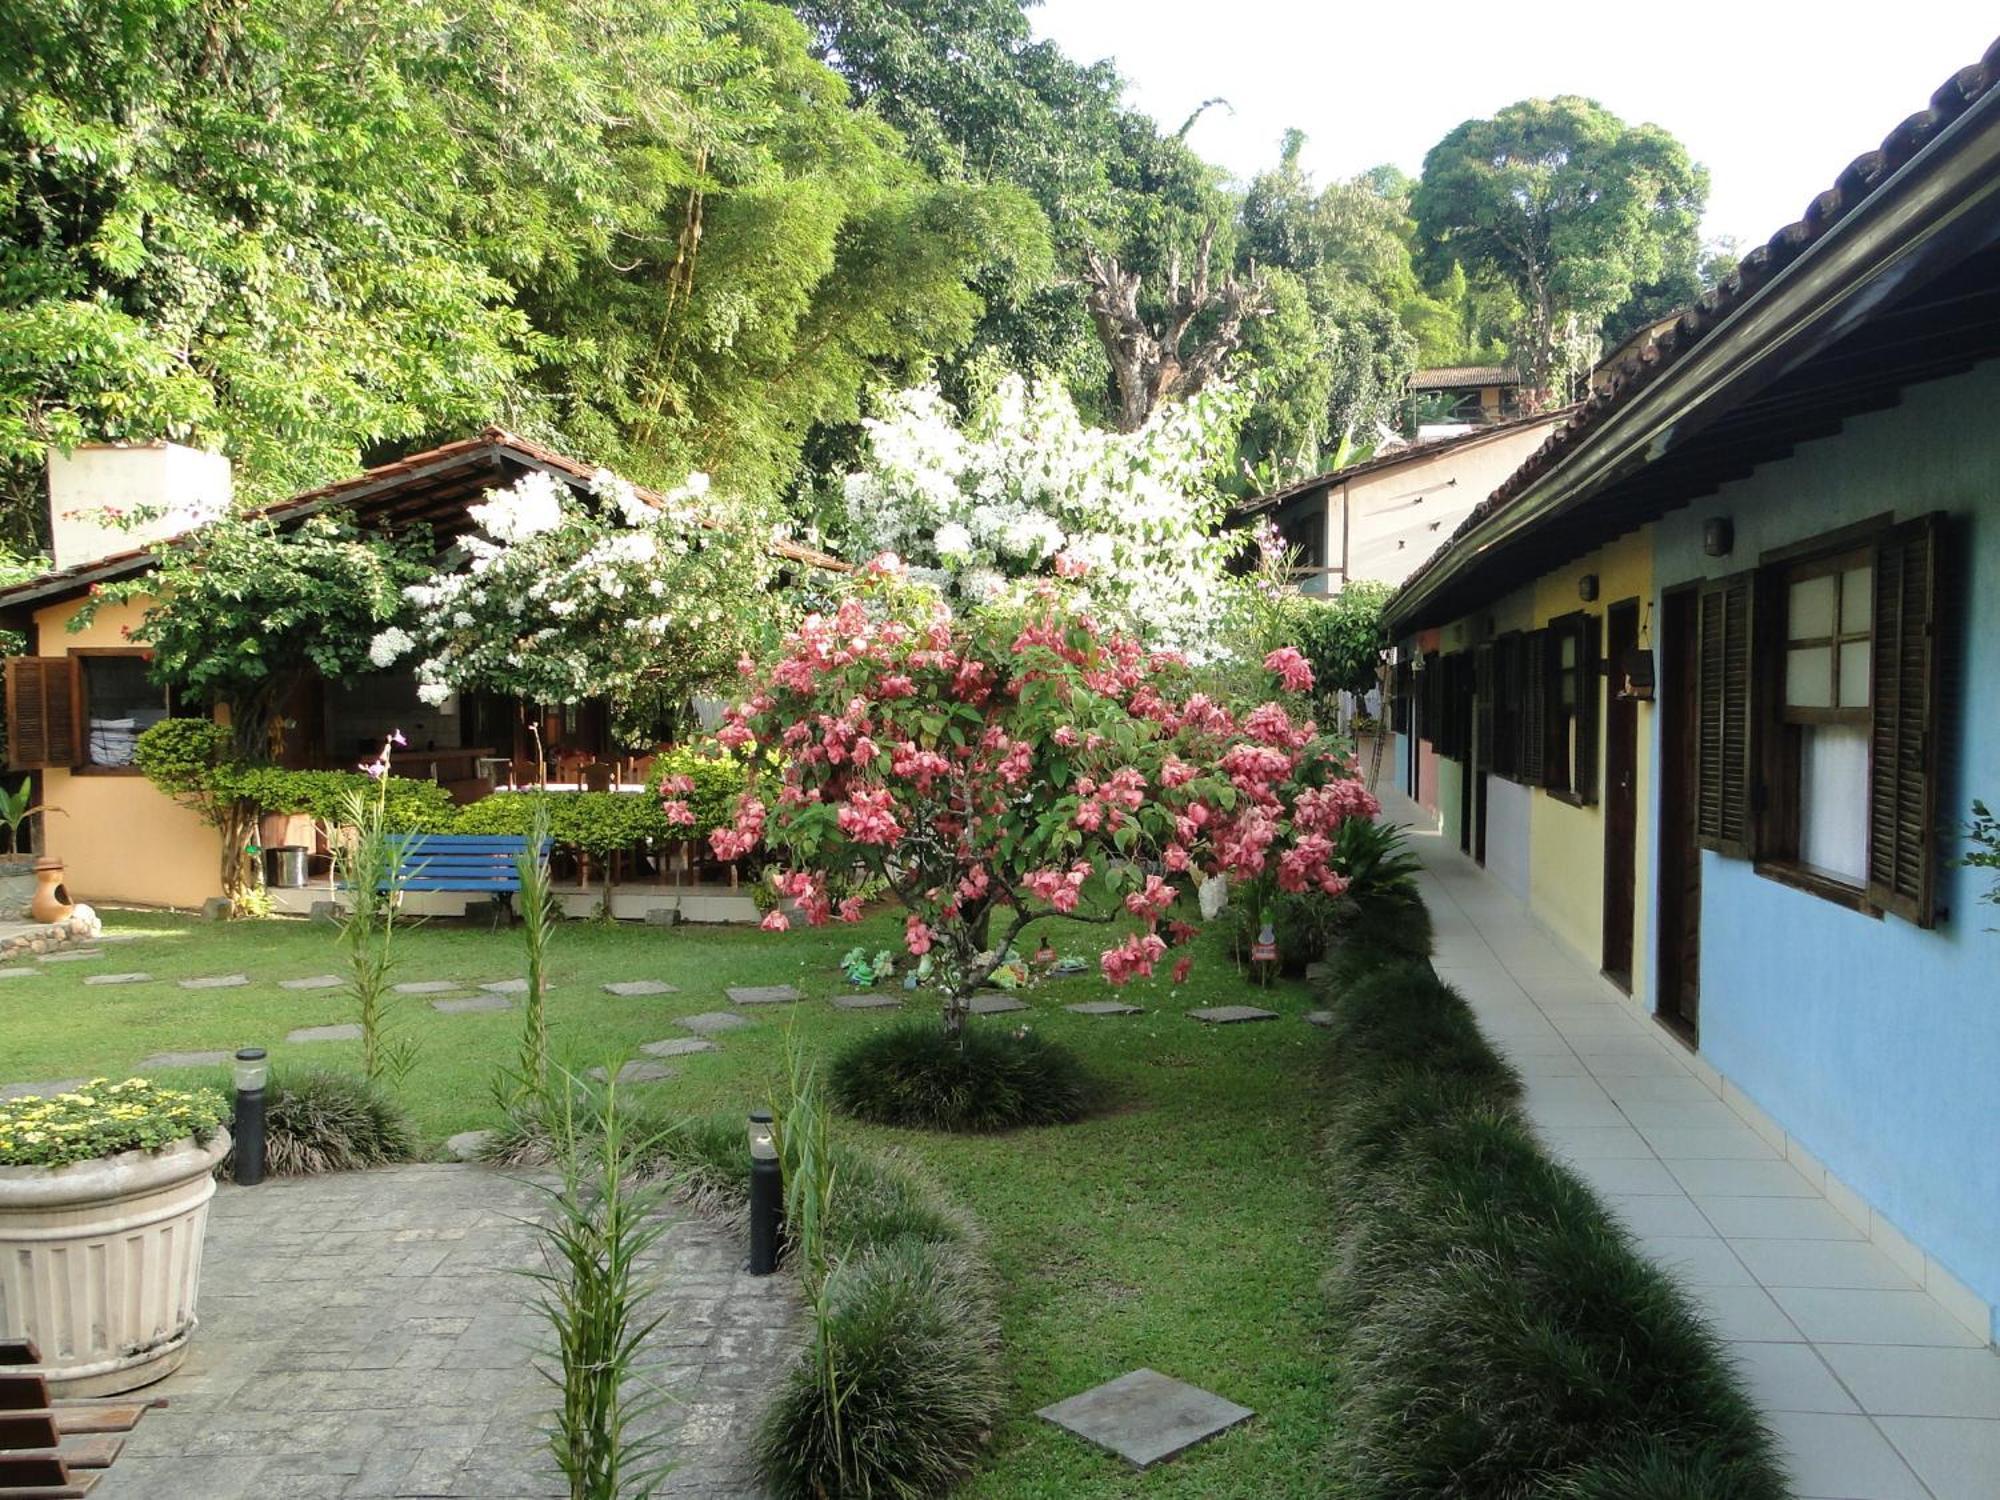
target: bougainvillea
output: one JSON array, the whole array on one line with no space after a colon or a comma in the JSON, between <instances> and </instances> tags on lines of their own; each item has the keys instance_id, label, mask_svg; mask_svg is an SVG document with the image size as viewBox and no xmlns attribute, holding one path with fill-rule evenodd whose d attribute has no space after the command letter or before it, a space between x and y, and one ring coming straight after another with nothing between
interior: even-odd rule
<instances>
[{"instance_id":1,"label":"bougainvillea","mask_svg":"<svg viewBox=\"0 0 2000 1500\"><path fill-rule=\"evenodd\" d=\"M1331 862L1341 822L1378 810L1336 745L1296 708L1311 671L1295 650L1273 651L1264 664L1280 694L1240 715L1209 697L1183 659L1103 627L1062 584L1050 584L1020 607L955 614L885 557L864 568L855 593L832 614L808 616L767 669L744 662L750 696L730 709L718 737L737 750L754 741L783 749L778 768L752 780L729 825L710 834L718 856L734 860L762 847L778 865L777 887L808 924L860 918L858 900L836 901L831 890L858 865L881 877L907 910L904 945L940 978L948 1028L960 1026L970 994L997 969L1029 923L1048 918L1137 925L1101 950L1100 969L1114 984L1155 973L1193 934L1220 875L1253 899L1277 889L1340 894L1345 882ZM780 931L794 919L779 908L764 923ZM1189 973L1185 953L1169 965L1177 982Z\"/></svg>"}]
</instances>

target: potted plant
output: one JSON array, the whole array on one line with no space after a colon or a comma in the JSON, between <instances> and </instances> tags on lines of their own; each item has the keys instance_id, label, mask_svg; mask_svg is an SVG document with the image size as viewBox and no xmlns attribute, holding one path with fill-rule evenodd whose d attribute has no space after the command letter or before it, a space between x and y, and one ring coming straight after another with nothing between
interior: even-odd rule
<instances>
[{"instance_id":1,"label":"potted plant","mask_svg":"<svg viewBox=\"0 0 2000 1500\"><path fill-rule=\"evenodd\" d=\"M0 825L6 829L6 853L0 856L0 920L20 920L28 915L37 887L36 856L22 850L23 830L30 819L61 810L48 807L30 807L31 783L25 776L12 792L0 784Z\"/></svg>"},{"instance_id":2,"label":"potted plant","mask_svg":"<svg viewBox=\"0 0 2000 1500\"><path fill-rule=\"evenodd\" d=\"M194 1330L201 1252L215 1168L229 1149L223 1098L214 1091L169 1089L137 1077L116 1083L99 1077L61 1095L0 1101L0 1338L31 1338L38 1344L51 1390L63 1397L110 1395L150 1384L179 1366Z\"/></svg>"}]
</instances>

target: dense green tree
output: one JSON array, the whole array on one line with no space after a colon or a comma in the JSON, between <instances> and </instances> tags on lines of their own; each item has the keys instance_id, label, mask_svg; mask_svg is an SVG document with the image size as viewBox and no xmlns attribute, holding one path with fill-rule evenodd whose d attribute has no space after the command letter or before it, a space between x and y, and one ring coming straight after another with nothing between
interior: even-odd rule
<instances>
[{"instance_id":1,"label":"dense green tree","mask_svg":"<svg viewBox=\"0 0 2000 1500\"><path fill-rule=\"evenodd\" d=\"M1431 149L1412 202L1426 256L1437 274L1457 262L1474 275L1489 274L1511 286L1521 305L1513 350L1529 389L1543 400L1562 399L1592 359L1604 334L1637 326L1648 308L1695 285L1699 252L1698 227L1707 192L1707 176L1672 135L1653 125L1631 126L1587 98L1562 96L1514 104L1489 119L1467 120Z\"/></svg>"}]
</instances>

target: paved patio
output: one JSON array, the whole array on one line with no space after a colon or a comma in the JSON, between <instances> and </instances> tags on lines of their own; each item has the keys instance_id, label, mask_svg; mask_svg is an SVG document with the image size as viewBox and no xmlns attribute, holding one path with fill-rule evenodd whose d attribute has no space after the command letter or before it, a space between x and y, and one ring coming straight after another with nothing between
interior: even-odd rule
<instances>
[{"instance_id":1,"label":"paved patio","mask_svg":"<svg viewBox=\"0 0 2000 1500\"><path fill-rule=\"evenodd\" d=\"M1800 1500L1993 1500L2000 1495L2000 1354L1839 1212L1822 1191L1731 1108L1689 1064L1689 1053L1530 915L1524 903L1428 828L1429 819L1406 798L1384 790L1385 817L1411 826L1437 934L1436 967L1472 1004L1483 1029L1524 1077L1529 1113L1543 1138L1596 1186L1650 1254L1671 1267L1712 1317L1782 1442Z\"/></svg>"},{"instance_id":2,"label":"paved patio","mask_svg":"<svg viewBox=\"0 0 2000 1500\"><path fill-rule=\"evenodd\" d=\"M543 1435L556 1392L535 1368L548 1333L530 1307L536 1288L518 1272L540 1264L529 1220L543 1208L538 1193L510 1175L476 1167L416 1166L220 1190L213 1206L204 1263L199 1330L188 1363L149 1392L171 1402L142 1420L93 1500L238 1500L244 1497L475 1497L479 1500L536 1500L568 1494L546 1454ZM664 1416L675 1466L660 1495L745 1500L761 1496L746 1462L747 1438L791 1342L798 1312L790 1276L748 1277L739 1236L701 1218L677 1217L658 1251L664 1321L648 1341L648 1375L675 1398Z\"/></svg>"}]
</instances>

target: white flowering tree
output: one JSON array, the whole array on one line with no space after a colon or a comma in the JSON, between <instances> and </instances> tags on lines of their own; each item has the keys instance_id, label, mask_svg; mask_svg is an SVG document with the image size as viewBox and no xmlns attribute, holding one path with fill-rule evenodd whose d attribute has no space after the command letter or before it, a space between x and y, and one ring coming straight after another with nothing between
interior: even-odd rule
<instances>
[{"instance_id":1,"label":"white flowering tree","mask_svg":"<svg viewBox=\"0 0 2000 1500\"><path fill-rule=\"evenodd\" d=\"M770 527L748 513L720 518L709 503L706 476L695 475L669 493L651 498L606 470L591 479L587 497L547 474L534 472L468 508L476 529L462 536L430 577L406 590L413 624L384 630L373 639L370 657L379 669L413 657L422 700L436 704L455 691L483 689L550 706L608 697L620 728L631 733L684 706L692 694L733 677L738 659L769 626L773 564Z\"/></svg>"},{"instance_id":2,"label":"white flowering tree","mask_svg":"<svg viewBox=\"0 0 2000 1500\"><path fill-rule=\"evenodd\" d=\"M1134 433L1111 432L1086 425L1060 383L1008 376L962 425L934 386L908 390L889 398L881 415L866 423L868 465L845 481L849 531L858 556L895 553L954 598L978 603L1009 592L1016 580L1059 574L1086 579L1093 606L1121 614L1154 642L1185 647L1201 646L1225 584L1228 543L1218 534L1227 502L1213 481L1229 457L1244 403L1239 392L1217 387L1160 408Z\"/></svg>"}]
</instances>

